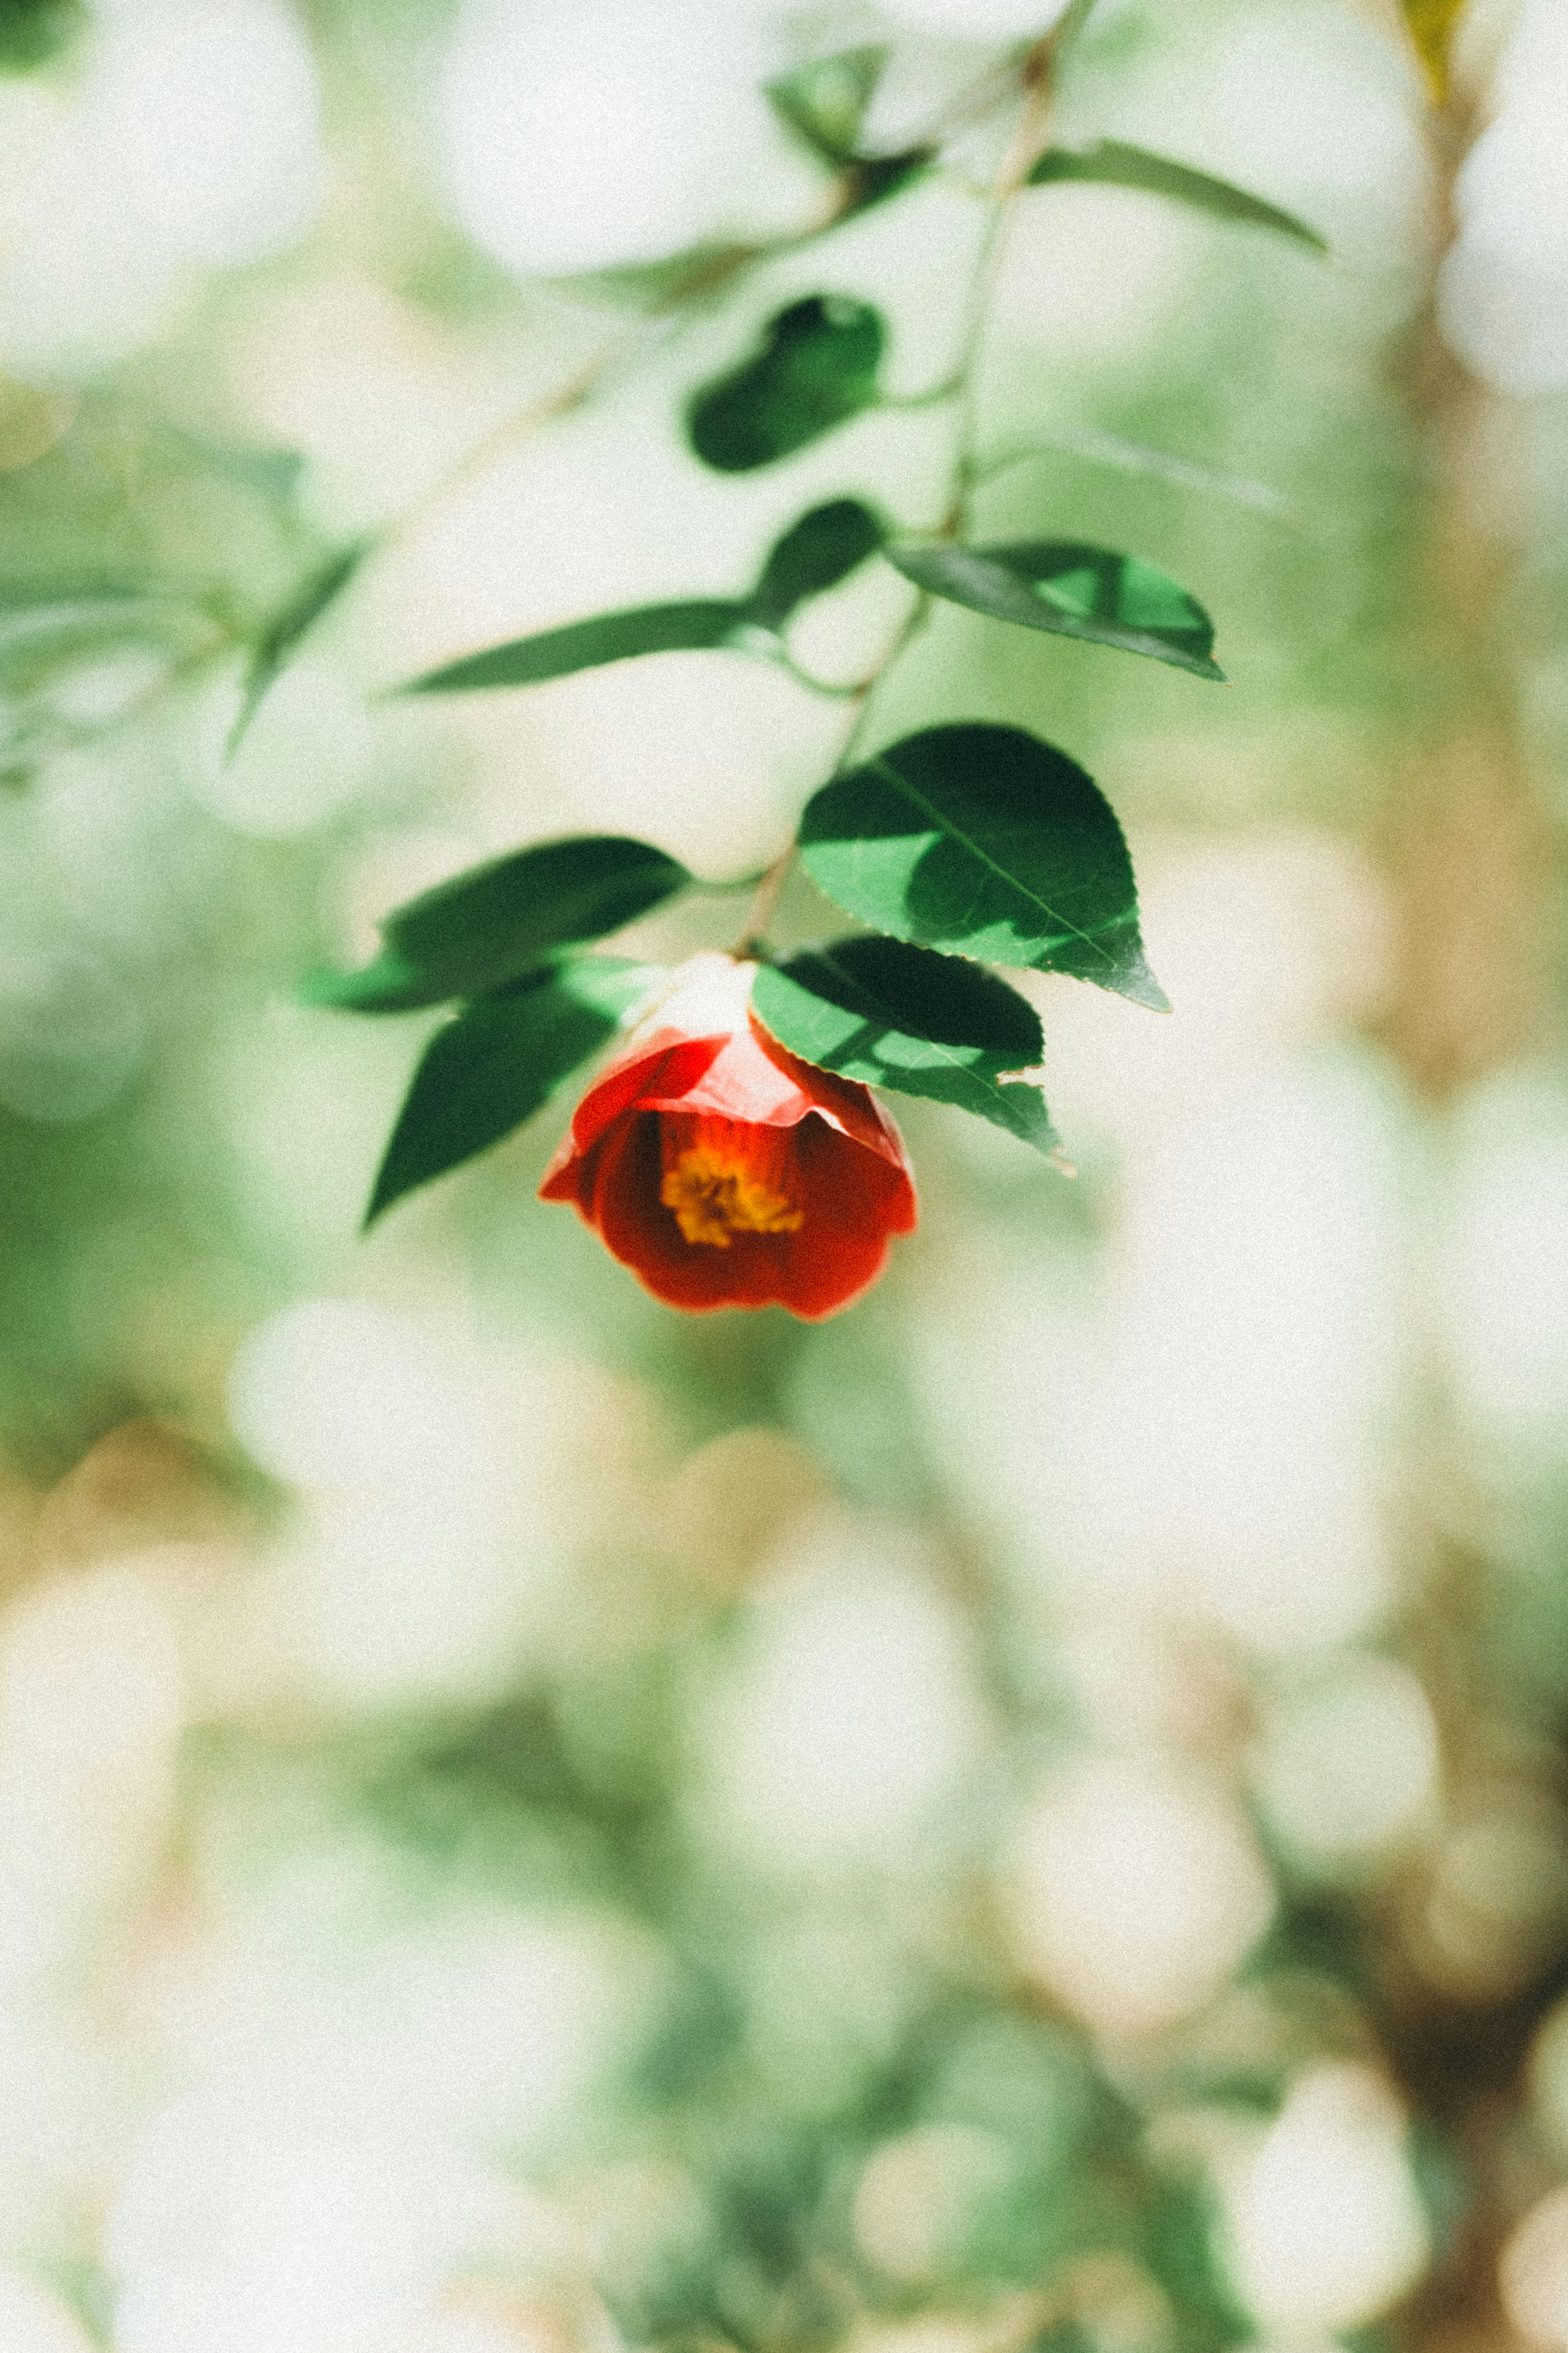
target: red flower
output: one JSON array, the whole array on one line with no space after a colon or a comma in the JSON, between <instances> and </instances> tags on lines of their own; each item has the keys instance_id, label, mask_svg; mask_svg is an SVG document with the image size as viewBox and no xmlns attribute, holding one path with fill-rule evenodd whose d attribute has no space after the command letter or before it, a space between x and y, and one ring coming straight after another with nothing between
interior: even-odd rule
<instances>
[{"instance_id":1,"label":"red flower","mask_svg":"<svg viewBox=\"0 0 1568 2353\"><path fill-rule=\"evenodd\" d=\"M891 1235L914 1229L917 1204L901 1138L866 1087L800 1061L769 1036L748 1012L752 965L705 955L692 960L683 983L656 1008L582 1101L540 1187L543 1199L572 1201L610 1250L659 1299L688 1311L779 1303L803 1318L823 1318L849 1303L881 1271Z\"/></svg>"}]
</instances>

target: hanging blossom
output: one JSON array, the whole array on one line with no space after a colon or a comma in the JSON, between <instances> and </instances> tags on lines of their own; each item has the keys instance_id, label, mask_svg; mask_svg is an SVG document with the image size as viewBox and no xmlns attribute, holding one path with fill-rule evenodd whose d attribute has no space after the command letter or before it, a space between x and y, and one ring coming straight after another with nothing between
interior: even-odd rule
<instances>
[{"instance_id":1,"label":"hanging blossom","mask_svg":"<svg viewBox=\"0 0 1568 2353\"><path fill-rule=\"evenodd\" d=\"M831 1315L858 1297L882 1271L892 1235L911 1232L918 1215L911 1173L900 1133L865 1086L802 1062L768 1036L748 1009L753 965L718 955L699 955L584 1098L541 1186L542 1198L569 1202L654 1296L689 1312L778 1304L808 1320Z\"/></svg>"}]
</instances>

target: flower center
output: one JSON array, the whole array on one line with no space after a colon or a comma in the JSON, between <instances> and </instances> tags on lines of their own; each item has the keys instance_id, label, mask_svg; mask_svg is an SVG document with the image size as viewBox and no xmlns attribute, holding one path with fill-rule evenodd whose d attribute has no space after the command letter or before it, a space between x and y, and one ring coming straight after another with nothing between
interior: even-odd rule
<instances>
[{"instance_id":1,"label":"flower center","mask_svg":"<svg viewBox=\"0 0 1568 2353\"><path fill-rule=\"evenodd\" d=\"M805 1212L794 1206L789 1191L790 1130L705 1115L667 1115L661 1124L663 1171L659 1199L673 1212L686 1242L727 1249L734 1233L787 1234L801 1229Z\"/></svg>"}]
</instances>

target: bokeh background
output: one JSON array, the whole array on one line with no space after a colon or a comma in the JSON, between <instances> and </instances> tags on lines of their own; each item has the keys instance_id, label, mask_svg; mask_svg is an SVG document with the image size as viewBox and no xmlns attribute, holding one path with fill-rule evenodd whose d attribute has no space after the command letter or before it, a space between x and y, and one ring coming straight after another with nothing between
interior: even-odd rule
<instances>
[{"instance_id":1,"label":"bokeh background","mask_svg":"<svg viewBox=\"0 0 1568 2353\"><path fill-rule=\"evenodd\" d=\"M1060 81L1057 136L1129 138L1239 181L1319 227L1332 259L1120 191L1054 185L1021 199L980 383L989 526L1100 540L1165 565L1213 611L1233 690L945 611L896 674L877 725L994 717L1034 726L1091 766L1128 827L1169 1019L1062 980L1037 985L1070 1181L977 1122L909 1104L924 1219L879 1289L837 1322L671 1315L533 1192L563 1108L356 1238L366 1188L432 1016L363 1020L300 1004L303 971L368 951L379 913L480 855L563 830L631 830L721 879L767 860L830 756L842 715L781 673L726 654L667 656L518 693L411 702L382 691L436 660L624 601L733 591L805 506L860 494L919 528L942 512L952 418L940 405L884 409L744 480L707 474L681 443L679 406L787 299L844 290L886 310L894 390L913 399L948 367L1004 110L958 141L950 172L638 332L677 256L783 236L822 211L826 180L759 95L768 77L862 41L889 46L870 133L891 148L1042 28L1049 1L6 0L0 23L0 2325L5 2353L1222 2353L1568 2348L1568 1112L1556 923L1568 740L1568 12L1559 0L1469 0L1440 110L1394 12L1339 0L1098 0ZM378 541L223 763L247 639L333 547ZM875 565L802 617L799 660L847 679L897 624L902 586ZM652 956L725 944L734 907L703 900L631 935ZM530 405L626 341L583 405L528 431ZM831 919L797 887L783 927L805 938Z\"/></svg>"}]
</instances>

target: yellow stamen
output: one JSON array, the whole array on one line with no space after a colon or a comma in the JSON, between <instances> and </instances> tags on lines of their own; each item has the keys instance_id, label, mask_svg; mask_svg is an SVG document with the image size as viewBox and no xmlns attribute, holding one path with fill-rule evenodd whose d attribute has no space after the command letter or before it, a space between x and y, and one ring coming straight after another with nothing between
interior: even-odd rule
<instances>
[{"instance_id":1,"label":"yellow stamen","mask_svg":"<svg viewBox=\"0 0 1568 2353\"><path fill-rule=\"evenodd\" d=\"M801 1229L805 1212L794 1206L787 1190L790 1131L702 1115L667 1117L662 1129L663 1173L660 1194L662 1205L673 1211L686 1242L727 1249L735 1233L790 1233Z\"/></svg>"}]
</instances>

